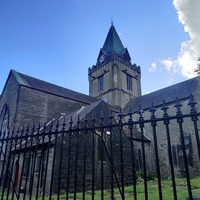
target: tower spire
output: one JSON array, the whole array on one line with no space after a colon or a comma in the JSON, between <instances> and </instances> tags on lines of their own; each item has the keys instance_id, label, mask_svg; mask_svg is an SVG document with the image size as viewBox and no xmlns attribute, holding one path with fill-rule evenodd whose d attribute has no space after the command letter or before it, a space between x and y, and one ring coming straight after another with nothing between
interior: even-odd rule
<instances>
[{"instance_id":1,"label":"tower spire","mask_svg":"<svg viewBox=\"0 0 200 200\"><path fill-rule=\"evenodd\" d=\"M140 67L136 65L137 64L132 65L130 56L128 50L124 47L118 34L113 24L113 20L111 17L111 26L109 30L103 46L100 50L99 54L97 58L97 64L92 66L88 71L89 87L89 95L97 98L106 100L107 103L114 106L124 108L127 103L133 98L141 95L140 76Z\"/></svg>"},{"instance_id":2,"label":"tower spire","mask_svg":"<svg viewBox=\"0 0 200 200\"><path fill-rule=\"evenodd\" d=\"M113 25L113 21L111 21L111 26L108 33L102 49L107 55L112 54L114 52L118 54L119 55L124 51L124 47L119 36L116 31L115 27Z\"/></svg>"}]
</instances>

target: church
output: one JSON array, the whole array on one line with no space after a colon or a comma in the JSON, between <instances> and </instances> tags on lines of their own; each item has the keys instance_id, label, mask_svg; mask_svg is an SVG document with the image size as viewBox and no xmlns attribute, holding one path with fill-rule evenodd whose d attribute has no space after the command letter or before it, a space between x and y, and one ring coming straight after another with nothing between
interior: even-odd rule
<instances>
[{"instance_id":1,"label":"church","mask_svg":"<svg viewBox=\"0 0 200 200\"><path fill-rule=\"evenodd\" d=\"M159 117L162 117L163 99L167 106L171 115L177 114L174 105L177 96L182 106L182 113L190 112L188 105L191 94L197 103L196 109L200 111L200 78L199 76L145 95L141 95L141 69L139 65L132 63L130 55L127 48L125 48L113 24L112 23L104 43L97 56L97 63L88 69L89 91L89 95L82 94L35 78L12 69L9 74L0 98L0 122L1 138L5 138L12 132L13 128L29 124L30 127L40 122L42 124L54 120L58 120L63 116L74 116L75 112L91 113L91 110L98 111L105 111L106 114L109 114L108 110L112 110L113 114L117 116L122 111L124 119L128 119L128 115L130 108L133 114L133 120L138 120L138 108L142 112L144 117L150 117L149 111L152 107L152 103ZM187 145L186 149L188 157L193 152L190 170L192 174L199 174L199 169L198 154L192 151L195 144L194 132L192 126L188 125L187 120L185 120L184 138ZM161 123L157 128L159 133L157 137L158 147L161 153L160 157L161 169L162 173L168 177L169 165L169 161L166 156L167 148L167 137ZM182 176L184 170L181 163L180 142L180 137L177 126L172 123L174 133L172 136L172 144L173 160L175 167L175 172L177 176ZM146 157L151 158L151 154L154 150L152 143L154 139L152 133L151 126L146 125L144 132L145 139L149 156ZM135 140L140 140L137 126L135 128ZM2 165L3 160L1 155L0 164Z\"/></svg>"},{"instance_id":2,"label":"church","mask_svg":"<svg viewBox=\"0 0 200 200\"><path fill-rule=\"evenodd\" d=\"M6 112L9 112L9 127L13 127L13 125L20 125L28 123L30 124L47 121L53 118L58 118L61 113L69 114L70 113L84 105L88 105L100 99L102 99L110 105L117 109L124 108L126 104L136 97L141 96L141 83L140 85L141 73L140 66L131 63L131 58L127 49L123 45L115 29L114 25L112 25L109 31L104 44L100 51L97 59L97 63L88 69L89 89L89 96L84 94L54 85L16 71L15 70L11 70L2 93L0 101L0 108L1 112L0 123L1 125Z\"/></svg>"},{"instance_id":3,"label":"church","mask_svg":"<svg viewBox=\"0 0 200 200\"><path fill-rule=\"evenodd\" d=\"M199 77L194 78L145 95L141 95L141 70L140 65L132 64L128 49L124 47L113 24L112 23L102 48L97 56L97 63L88 69L89 91L89 95L82 94L35 78L12 69L9 74L0 98L0 125L1 129L5 116L8 117L7 121L9 127L35 123L48 121L54 118L58 119L61 113L69 114L82 106L91 104L101 99L110 105L115 110L123 109L125 112L130 105L133 110L137 110L140 104L143 110L150 108L152 101L156 107L162 104L163 99L165 99L167 103L171 103L177 97L181 100L187 100L192 93L197 102L200 94L198 93L199 81Z\"/></svg>"}]
</instances>

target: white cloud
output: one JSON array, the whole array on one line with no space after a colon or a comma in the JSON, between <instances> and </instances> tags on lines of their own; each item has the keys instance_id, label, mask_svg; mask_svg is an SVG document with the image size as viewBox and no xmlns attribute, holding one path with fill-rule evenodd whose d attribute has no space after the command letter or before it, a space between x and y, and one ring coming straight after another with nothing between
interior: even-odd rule
<instances>
[{"instance_id":1,"label":"white cloud","mask_svg":"<svg viewBox=\"0 0 200 200\"><path fill-rule=\"evenodd\" d=\"M177 10L178 18L180 22L184 27L185 32L188 32L191 40L182 42L180 51L177 57L177 59L165 59L161 62L165 67L167 71L172 72L177 72L181 73L184 77L191 78L197 75L194 73L194 69L196 69L197 65L197 61L198 57L200 57L200 23L199 18L200 20L200 14L199 10L200 6L200 0L173 0L173 4L176 10Z\"/></svg>"},{"instance_id":2,"label":"white cloud","mask_svg":"<svg viewBox=\"0 0 200 200\"><path fill-rule=\"evenodd\" d=\"M172 69L175 67L175 63L172 59L168 58L170 59L165 59L160 62L166 67L164 68L168 71L174 70Z\"/></svg>"},{"instance_id":3,"label":"white cloud","mask_svg":"<svg viewBox=\"0 0 200 200\"><path fill-rule=\"evenodd\" d=\"M157 67L155 62L154 61L151 65L150 69L149 67L149 72L153 72L157 70L156 69Z\"/></svg>"}]
</instances>

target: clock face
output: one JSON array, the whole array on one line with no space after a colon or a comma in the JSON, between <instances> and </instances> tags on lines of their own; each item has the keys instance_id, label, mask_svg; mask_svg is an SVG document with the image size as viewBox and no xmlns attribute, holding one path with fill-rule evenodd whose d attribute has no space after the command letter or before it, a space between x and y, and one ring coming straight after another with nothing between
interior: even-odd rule
<instances>
[{"instance_id":1,"label":"clock face","mask_svg":"<svg viewBox=\"0 0 200 200\"><path fill-rule=\"evenodd\" d=\"M105 60L105 56L103 55L101 55L99 59L99 62L103 62Z\"/></svg>"}]
</instances>

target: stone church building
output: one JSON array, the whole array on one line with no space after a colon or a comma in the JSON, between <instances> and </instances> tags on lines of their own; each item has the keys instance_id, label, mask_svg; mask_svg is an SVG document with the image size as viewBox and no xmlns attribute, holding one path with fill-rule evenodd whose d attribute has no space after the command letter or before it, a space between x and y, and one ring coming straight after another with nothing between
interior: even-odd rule
<instances>
[{"instance_id":1,"label":"stone church building","mask_svg":"<svg viewBox=\"0 0 200 200\"><path fill-rule=\"evenodd\" d=\"M111 109L117 116L119 109L123 109L123 113L128 113L131 106L133 117L136 121L138 117L137 111L140 106L145 117L149 117L150 113L148 111L151 107L153 102L159 116L162 116L163 99L165 100L171 114L176 114L174 107L174 102L177 96L182 105L182 112L190 111L187 105L191 94L197 103L196 109L200 111L200 76L145 95L141 94L141 67L132 63L128 49L124 47L113 24L112 23L102 48L97 56L97 63L88 69L89 91L89 95L82 94L29 76L11 69L0 98L0 122L1 138L6 137L8 133L8 129L12 130L12 128L29 124L30 126L39 123L44 123L53 120L57 120L63 115L67 116L72 115L79 110L92 108L92 110L106 110ZM161 152L161 169L164 174L169 174L168 160L166 156L167 148L167 139L163 129L159 127L158 146ZM177 126L172 124L174 132L172 140L172 144L174 159L175 170L177 175L181 175L181 162L179 158L180 136L176 134ZM192 150L192 146L195 145L194 132L186 120L185 126L187 131L184 132L185 141L188 143L187 149L188 155ZM146 144L151 146L153 139L151 128L146 125L145 130ZM199 174L199 163L190 168L194 174ZM197 155L194 153L193 162L195 164ZM149 153L154 150L148 149ZM98 109L101 103L102 108ZM100 104L98 100L103 100ZM1 157L0 162L3 162Z\"/></svg>"},{"instance_id":2,"label":"stone church building","mask_svg":"<svg viewBox=\"0 0 200 200\"><path fill-rule=\"evenodd\" d=\"M174 101L176 97L184 101L188 99L190 94L193 94L196 101L198 102L199 96L199 77L196 77L172 86L144 95L141 94L141 67L135 64L132 64L128 49L124 47L115 29L114 25L111 25L104 44L99 53L96 64L88 69L89 91L89 95L82 94L29 76L11 69L1 95L0 98L0 128L5 127L5 119L9 127L27 124L31 124L50 120L53 118L58 119L61 113L65 113L67 115L83 106L89 105L101 99L108 103L112 109L117 110L121 107L125 112L130 105L133 110L137 110L140 104L143 110L150 108L152 101L155 107L160 107L164 98L168 104Z\"/></svg>"}]
</instances>

